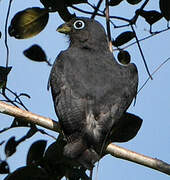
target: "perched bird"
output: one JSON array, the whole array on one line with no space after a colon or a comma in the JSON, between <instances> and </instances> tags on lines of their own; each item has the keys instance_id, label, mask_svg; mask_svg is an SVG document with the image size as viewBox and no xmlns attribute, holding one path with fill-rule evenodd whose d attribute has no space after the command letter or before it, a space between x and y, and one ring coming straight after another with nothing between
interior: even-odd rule
<instances>
[{"instance_id":1,"label":"perched bird","mask_svg":"<svg viewBox=\"0 0 170 180\"><path fill-rule=\"evenodd\" d=\"M99 160L103 146L110 134L112 127L117 124L133 100L137 93L138 79L138 74L136 66L130 63L126 65L121 65L114 59L113 55L110 51L108 45L107 37L104 29L100 23L92 19L80 17L82 18L77 17L58 27L57 31L68 35L70 42L70 44L67 50L61 52L54 63L52 68L49 81L50 83L55 110L65 137L67 141L67 143L64 148L64 155L77 161L87 169L92 169L95 162Z\"/></svg>"}]
</instances>

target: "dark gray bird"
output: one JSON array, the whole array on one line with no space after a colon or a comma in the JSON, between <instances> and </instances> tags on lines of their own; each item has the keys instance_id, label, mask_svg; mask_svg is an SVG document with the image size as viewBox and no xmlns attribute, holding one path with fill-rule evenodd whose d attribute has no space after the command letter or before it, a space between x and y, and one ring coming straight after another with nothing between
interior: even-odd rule
<instances>
[{"instance_id":1,"label":"dark gray bird","mask_svg":"<svg viewBox=\"0 0 170 180\"><path fill-rule=\"evenodd\" d=\"M94 20L86 18L75 18L70 21L62 25L58 28L58 32L67 34L70 40L70 44L68 49L60 53L53 65L50 77L50 83L55 110L62 128L64 134L68 144L64 148L64 155L72 159L76 160L86 168L91 169L96 161L99 160L102 148L113 126L117 124L131 103L137 93L138 79L137 67L133 64L129 64L125 66L118 64L109 50L107 38L105 31L101 24Z\"/></svg>"}]
</instances>

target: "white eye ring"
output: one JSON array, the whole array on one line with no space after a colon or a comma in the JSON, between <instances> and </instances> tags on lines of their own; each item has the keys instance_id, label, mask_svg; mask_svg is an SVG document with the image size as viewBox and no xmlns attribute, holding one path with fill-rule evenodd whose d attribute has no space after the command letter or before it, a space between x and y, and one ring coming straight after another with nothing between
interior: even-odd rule
<instances>
[{"instance_id":1,"label":"white eye ring","mask_svg":"<svg viewBox=\"0 0 170 180\"><path fill-rule=\"evenodd\" d=\"M73 25L75 29L83 29L85 27L85 23L81 20L76 20Z\"/></svg>"}]
</instances>

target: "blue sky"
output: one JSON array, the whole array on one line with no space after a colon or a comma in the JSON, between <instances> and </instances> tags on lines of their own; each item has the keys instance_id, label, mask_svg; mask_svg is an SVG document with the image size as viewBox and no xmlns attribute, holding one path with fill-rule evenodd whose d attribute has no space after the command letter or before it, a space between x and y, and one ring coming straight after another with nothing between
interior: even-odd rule
<instances>
[{"instance_id":1,"label":"blue sky","mask_svg":"<svg viewBox=\"0 0 170 180\"><path fill-rule=\"evenodd\" d=\"M27 48L33 44L39 44L46 52L49 59L53 62L60 51L66 49L68 46L68 39L63 35L56 32L56 28L63 22L57 13L51 14L46 28L38 35L33 38L24 40L19 40L9 37L10 57L10 64L13 68L9 77L8 87L12 89L15 92L23 92L27 93L31 96L31 100L24 99L25 104L31 112L33 112L57 120L54 110L50 92L46 89L50 68L44 63L38 63L30 61L23 56L22 52ZM128 111L140 116L143 120L143 124L137 136L132 140L126 143L118 144L118 145L151 157L157 158L170 163L170 93L169 73L170 65L170 61L158 71L138 95L135 107L131 106ZM104 179L131 180L141 179L168 180L169 176L159 172L134 163L112 157L109 154L100 161L98 172L98 179L100 180ZM170 36L170 32L168 31L141 42L142 48L150 70L152 72L164 61L170 57L169 42ZM35 139L48 139L50 144L53 140L41 134L37 134L35 137L25 142L18 147L17 153L8 159L12 172L17 167L24 165L26 153L31 142L35 141ZM139 88L148 77L142 61L138 48L134 45L127 49L131 54L133 62L137 65L139 73ZM35 6L42 7L38 0L29 0L22 2L18 0L13 1L10 16L10 20L14 15L15 13L26 8ZM132 17L133 13L137 6L130 6L125 1L118 7L111 8L110 11L112 15ZM149 35L148 31L149 27L141 17L136 25L136 31L139 38ZM0 25L0 31L4 32L5 17L7 10L8 2L4 0L0 0L0 12L1 16ZM22 128L18 130L14 129L0 135L0 141L6 140L12 135L16 135L17 138L21 137L28 129ZM4 44L4 34L0 40L1 66L5 65L6 56L6 52ZM0 129L9 125L13 118L12 117L1 114ZM145 9L155 9L159 10L158 4L158 0L155 0L150 2ZM166 22L164 19L153 26L155 30L166 27ZM114 38L117 34L128 29L116 29L112 28L111 31ZM0 154L1 159L5 157L1 149ZM104 19L97 19L105 25ZM54 135L58 135L53 132L48 131ZM96 1L90 0L93 4ZM83 14L77 14L83 17ZM4 177L0 176L0 180ZM87 8L87 6L82 7Z\"/></svg>"}]
</instances>

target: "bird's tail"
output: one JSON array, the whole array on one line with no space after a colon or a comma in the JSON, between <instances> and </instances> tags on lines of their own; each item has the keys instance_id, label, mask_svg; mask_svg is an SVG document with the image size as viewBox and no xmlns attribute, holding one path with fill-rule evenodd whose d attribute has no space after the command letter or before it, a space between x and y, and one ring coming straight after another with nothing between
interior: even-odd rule
<instances>
[{"instance_id":1,"label":"bird's tail","mask_svg":"<svg viewBox=\"0 0 170 180\"><path fill-rule=\"evenodd\" d=\"M77 161L86 168L90 170L93 169L94 165L94 163L98 161L99 160L99 156L95 150L90 147L89 148L83 140L82 138L80 139L75 141L67 144L64 148L64 154L67 158L68 157L72 159L75 159Z\"/></svg>"}]
</instances>

